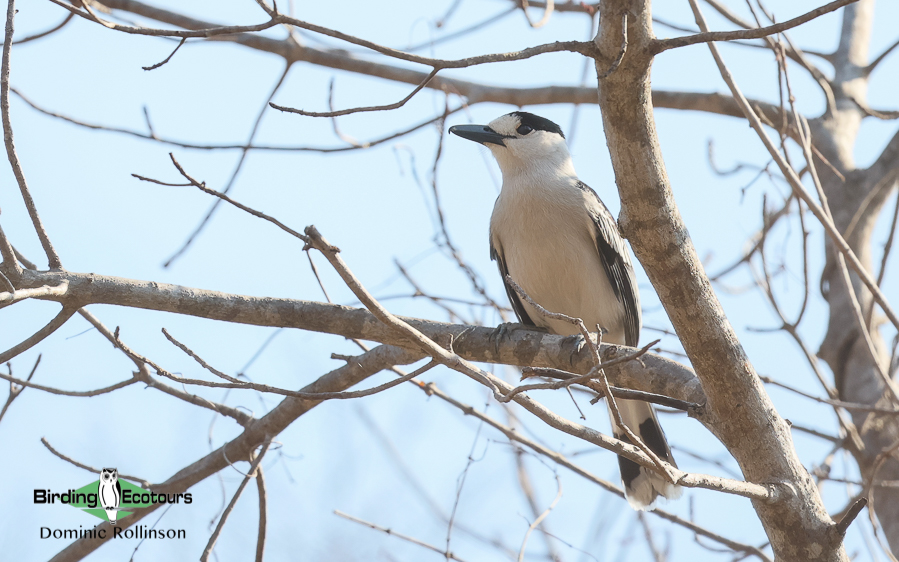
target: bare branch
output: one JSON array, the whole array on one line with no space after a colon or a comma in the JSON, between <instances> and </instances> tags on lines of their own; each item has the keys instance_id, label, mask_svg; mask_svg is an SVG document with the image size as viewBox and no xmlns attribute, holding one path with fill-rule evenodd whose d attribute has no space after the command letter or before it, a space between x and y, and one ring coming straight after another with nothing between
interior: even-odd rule
<instances>
[{"instance_id":1,"label":"bare branch","mask_svg":"<svg viewBox=\"0 0 899 562\"><path fill-rule=\"evenodd\" d=\"M571 461L563 455L546 447L535 441L524 436L521 432L499 422L469 405L460 402L445 393L433 383L424 384L419 382L413 382L429 396L436 396L466 414L475 417L496 429L509 439L522 444L539 454L568 469L578 475L623 499L625 495L622 489L607 481L598 477ZM756 556L765 561L769 561L768 557L757 548L750 545L741 544L721 536L691 522L660 509L654 509L651 513L728 547L734 550Z\"/></svg>"},{"instance_id":2,"label":"bare branch","mask_svg":"<svg viewBox=\"0 0 899 562\"><path fill-rule=\"evenodd\" d=\"M238 26L223 26L189 31L156 29L150 28L125 26L104 21L97 17L86 4L84 6L89 13L83 12L74 7L59 0L49 0L55 4L82 18L99 24L112 30L130 34L163 37L198 38L209 38L227 35L260 31L285 23L274 18L261 24Z\"/></svg>"},{"instance_id":3,"label":"bare branch","mask_svg":"<svg viewBox=\"0 0 899 562\"><path fill-rule=\"evenodd\" d=\"M852 504L841 520L837 523L836 528L837 532L842 536L847 532L848 528L868 502L867 498L861 497Z\"/></svg>"},{"instance_id":4,"label":"bare branch","mask_svg":"<svg viewBox=\"0 0 899 562\"><path fill-rule=\"evenodd\" d=\"M151 486L156 493L173 493L182 492L199 482L236 462L249 460L254 450L270 439L269 436L277 435L298 418L319 404L319 401L287 398L262 418L257 420L234 439L179 471L165 482ZM340 391L354 385L384 368L415 361L417 356L407 354L404 350L389 346L381 346L358 357L353 361L323 376L303 389L310 392ZM53 562L77 562L112 538L112 526L105 522L98 527L107 531L101 535L107 538L82 538L73 542L54 557ZM119 522L119 527L126 528L137 523L158 508L160 504L155 504Z\"/></svg>"},{"instance_id":5,"label":"bare branch","mask_svg":"<svg viewBox=\"0 0 899 562\"><path fill-rule=\"evenodd\" d=\"M531 534L550 513L555 507L562 496L562 487L561 480L556 474L557 493L554 499L548 507L532 522L530 524L522 542L517 561L522 562L524 561L526 548L528 540Z\"/></svg>"},{"instance_id":6,"label":"bare branch","mask_svg":"<svg viewBox=\"0 0 899 562\"><path fill-rule=\"evenodd\" d=\"M774 484L763 485L720 478L715 476L688 474L663 461L649 457L639 447L604 435L590 428L572 422L558 415L525 394L517 394L513 400L551 427L616 453L644 466L659 466L674 483L689 487L700 487L738 495L767 503L776 503L782 496L782 487ZM410 339L417 347L437 361L483 385L490 389L498 400L511 390L511 386L503 380L477 367L451 351L445 349L407 323L393 315L374 299L349 269L339 254L339 249L329 244L312 225L305 229L310 245L320 251L328 260L355 295L381 322ZM595 363L599 354L595 347L590 349Z\"/></svg>"},{"instance_id":7,"label":"bare branch","mask_svg":"<svg viewBox=\"0 0 899 562\"><path fill-rule=\"evenodd\" d=\"M523 13L527 21L531 28L539 28L548 23L554 10L555 4L554 0L546 0L544 8L544 12L542 17L539 21L535 22L532 20L528 11L529 4L528 0L518 0Z\"/></svg>"},{"instance_id":8,"label":"bare branch","mask_svg":"<svg viewBox=\"0 0 899 562\"><path fill-rule=\"evenodd\" d=\"M338 510L334 510L334 514L338 516L346 519L366 526L370 528L398 538L433 551L442 555L449 560L455 560L459 562L466 562L451 552L442 550L437 547L404 534L399 533L389 528L382 527L373 523L354 517Z\"/></svg>"},{"instance_id":9,"label":"bare branch","mask_svg":"<svg viewBox=\"0 0 899 562\"><path fill-rule=\"evenodd\" d=\"M47 286L31 289L24 289L16 291L0 293L0 309L17 302L31 298L38 298L52 296L64 297L68 287L67 283L63 283L57 286Z\"/></svg>"},{"instance_id":10,"label":"bare branch","mask_svg":"<svg viewBox=\"0 0 899 562\"><path fill-rule=\"evenodd\" d=\"M897 40L886 49L871 62L864 70L864 75L867 76L871 74L875 70L879 64L883 62L889 54L899 46L899 40Z\"/></svg>"},{"instance_id":11,"label":"bare branch","mask_svg":"<svg viewBox=\"0 0 899 562\"><path fill-rule=\"evenodd\" d=\"M363 112L368 112L389 110L396 109L403 106L428 84L440 69L434 68L427 76L413 91L400 101L390 104L378 106L369 106L326 112L311 112L299 109L284 107L271 102L268 105L283 112L294 113L305 116L316 117L334 117Z\"/></svg>"},{"instance_id":12,"label":"bare branch","mask_svg":"<svg viewBox=\"0 0 899 562\"><path fill-rule=\"evenodd\" d=\"M369 311L336 305L292 299L238 295L168 284L73 272L43 272L25 270L22 281L23 288L60 284L64 279L70 283L68 301L74 305L107 304L182 314L203 318L258 326L289 327L396 345L411 346L411 341L383 325ZM591 354L578 339L518 329L496 340L493 328L443 323L404 317L405 321L432 339L452 338L454 351L469 360L514 365L558 368L578 373L586 373L593 366ZM691 369L654 353L648 353L638 361L627 362L606 369L607 375L618 386L648 391L701 404L706 401L702 387ZM602 360L606 361L638 351L633 348L607 344L602 346Z\"/></svg>"},{"instance_id":13,"label":"bare branch","mask_svg":"<svg viewBox=\"0 0 899 562\"><path fill-rule=\"evenodd\" d=\"M9 0L7 13L5 37L2 50L2 68L0 68L0 113L2 113L2 120L4 139L7 155L26 207L36 232L47 257L50 269L58 269L62 267L59 257L51 243L39 216L33 199L31 195L15 148L9 112L9 97L10 55L12 39L14 32L15 0Z\"/></svg>"},{"instance_id":14,"label":"bare branch","mask_svg":"<svg viewBox=\"0 0 899 562\"><path fill-rule=\"evenodd\" d=\"M27 43L47 36L58 31L68 24L74 17L75 14L69 13L60 23L53 27L44 31L13 41L13 45L17 45Z\"/></svg>"},{"instance_id":15,"label":"bare branch","mask_svg":"<svg viewBox=\"0 0 899 562\"><path fill-rule=\"evenodd\" d=\"M77 307L70 307L64 306L60 312L47 324L28 338L15 346L0 354L0 364L4 363L24 352L45 339L53 333L70 319L77 311Z\"/></svg>"},{"instance_id":16,"label":"bare branch","mask_svg":"<svg viewBox=\"0 0 899 562\"><path fill-rule=\"evenodd\" d=\"M47 439L42 437L41 442L52 454L65 461L77 467L92 473L97 474L102 471L98 468L84 464L73 459L56 450L49 442ZM126 474L120 472L119 477L137 482L141 484L142 488L147 489L152 489L150 482L142 478Z\"/></svg>"},{"instance_id":17,"label":"bare branch","mask_svg":"<svg viewBox=\"0 0 899 562\"><path fill-rule=\"evenodd\" d=\"M6 401L0 411L0 420L1 422L12 403L24 390L34 375L43 355L39 354L31 371L27 378L23 381L12 378L12 365L8 362L9 376L0 373L0 377L10 381L9 389L9 393Z\"/></svg>"},{"instance_id":18,"label":"bare branch","mask_svg":"<svg viewBox=\"0 0 899 562\"><path fill-rule=\"evenodd\" d=\"M216 200L197 226L177 251L167 259L163 266L167 268L177 259L184 254L207 225L218 208L221 201ZM288 61L279 77L257 115L247 141L247 146L252 143L258 131L263 117L268 107L268 103L272 100L283 84L291 68L292 64ZM247 158L248 148L244 147L236 165L229 179L222 192L226 194L231 190ZM174 156L170 155L183 176L183 172L174 160Z\"/></svg>"},{"instance_id":19,"label":"bare branch","mask_svg":"<svg viewBox=\"0 0 899 562\"><path fill-rule=\"evenodd\" d=\"M256 470L256 479L259 504L259 520L255 558L255 562L263 562L263 558L265 545L267 524L267 493L263 469L260 464Z\"/></svg>"},{"instance_id":20,"label":"bare branch","mask_svg":"<svg viewBox=\"0 0 899 562\"><path fill-rule=\"evenodd\" d=\"M178 44L168 57L167 57L162 61L153 65L141 68L146 71L150 71L158 68L164 65L169 62L172 58L185 43L187 39L185 36Z\"/></svg>"},{"instance_id":21,"label":"bare branch","mask_svg":"<svg viewBox=\"0 0 899 562\"><path fill-rule=\"evenodd\" d=\"M148 133L122 128L102 125L81 121L43 108L38 105L12 87L10 91L20 97L24 102L37 111L45 115L65 121L74 125L90 129L122 134L134 137L180 147L203 150L250 150L314 152L329 153L353 151L362 148L369 148L399 138L422 128L459 111L461 106L400 131L374 140L358 143L362 146L321 147L311 146L283 146L275 145L190 143L157 136L152 130ZM173 185L160 182L156 182L165 185Z\"/></svg>"},{"instance_id":22,"label":"bare branch","mask_svg":"<svg viewBox=\"0 0 899 562\"><path fill-rule=\"evenodd\" d=\"M899 329L899 317L888 303L884 295L874 280L822 208L805 189L792 167L788 164L769 138L753 109L742 94L720 56L714 43L708 43L723 78L731 90L734 97L739 103L751 125L758 135L790 184L794 193L806 203L815 216L825 228L837 251L846 258L852 268L871 292L874 298L894 325ZM701 28L707 28L705 22L694 1L690 0Z\"/></svg>"},{"instance_id":23,"label":"bare branch","mask_svg":"<svg viewBox=\"0 0 899 562\"><path fill-rule=\"evenodd\" d=\"M140 379L134 378L128 379L112 385L98 389L85 391L69 391L29 382L30 377L24 381L0 372L0 379L6 380L23 388L32 388L55 395L75 397L92 397L108 393L113 391L136 383Z\"/></svg>"},{"instance_id":24,"label":"bare branch","mask_svg":"<svg viewBox=\"0 0 899 562\"><path fill-rule=\"evenodd\" d=\"M805 14L779 24L759 28L731 31L714 32L708 31L689 36L656 41L653 50L657 54L669 49L702 43L762 38L788 30L853 3L859 0L836 0Z\"/></svg>"},{"instance_id":25,"label":"bare branch","mask_svg":"<svg viewBox=\"0 0 899 562\"><path fill-rule=\"evenodd\" d=\"M220 534L225 522L236 504L237 501L251 478L255 477L256 471L271 443L268 439L263 445L261 451L255 456L245 477L241 482L228 505L220 517L217 526L210 537L206 546L200 557L200 562L207 562L210 555Z\"/></svg>"}]
</instances>

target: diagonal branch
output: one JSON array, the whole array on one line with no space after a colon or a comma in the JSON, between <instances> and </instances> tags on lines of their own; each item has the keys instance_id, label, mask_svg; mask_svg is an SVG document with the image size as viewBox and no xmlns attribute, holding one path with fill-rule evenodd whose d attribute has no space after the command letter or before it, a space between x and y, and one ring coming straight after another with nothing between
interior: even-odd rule
<instances>
[{"instance_id":1,"label":"diagonal branch","mask_svg":"<svg viewBox=\"0 0 899 562\"><path fill-rule=\"evenodd\" d=\"M209 539L205 548L200 557L200 562L207 562L209 556L212 552L226 520L235 506L241 494L251 479L256 477L256 472L265 454L268 450L272 440L267 440L263 445L261 451L255 456L245 477L241 482L228 505L221 515L215 529Z\"/></svg>"},{"instance_id":2,"label":"diagonal branch","mask_svg":"<svg viewBox=\"0 0 899 562\"><path fill-rule=\"evenodd\" d=\"M787 21L769 26L735 31L721 31L717 32L707 31L698 34L682 37L655 41L653 52L657 54L669 49L710 42L755 39L761 38L780 33L798 26L848 5L859 0L836 0L807 13Z\"/></svg>"},{"instance_id":3,"label":"diagonal branch","mask_svg":"<svg viewBox=\"0 0 899 562\"><path fill-rule=\"evenodd\" d=\"M876 68L880 64L899 46L899 40L897 40L892 44L873 60L863 71L866 76L870 75Z\"/></svg>"},{"instance_id":4,"label":"diagonal branch","mask_svg":"<svg viewBox=\"0 0 899 562\"><path fill-rule=\"evenodd\" d=\"M72 307L64 306L60 312L47 324L22 342L16 345L4 352L0 353L0 364L4 363L24 352L48 337L69 320L77 311L79 307Z\"/></svg>"},{"instance_id":5,"label":"diagonal branch","mask_svg":"<svg viewBox=\"0 0 899 562\"><path fill-rule=\"evenodd\" d=\"M294 421L318 405L318 401L287 398L266 415L255 421L234 439L180 470L166 481L152 486L154 492L164 494L183 492L212 475L236 462L249 460L253 451L274 436L279 434ZM304 387L303 391L314 392L341 391L386 368L415 361L417 357L395 347L381 346L324 375L314 382ZM53 558L52 562L77 562L113 538L112 527L108 522L102 522L98 528L106 531L74 541ZM135 524L157 509L162 504L154 504L119 522L119 527L123 529Z\"/></svg>"}]
</instances>

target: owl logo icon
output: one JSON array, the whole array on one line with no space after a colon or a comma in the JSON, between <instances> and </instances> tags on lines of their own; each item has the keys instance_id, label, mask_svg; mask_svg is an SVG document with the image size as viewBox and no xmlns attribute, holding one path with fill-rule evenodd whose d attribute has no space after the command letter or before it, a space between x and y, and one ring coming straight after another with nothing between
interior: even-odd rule
<instances>
[{"instance_id":1,"label":"owl logo icon","mask_svg":"<svg viewBox=\"0 0 899 562\"><path fill-rule=\"evenodd\" d=\"M120 504L122 492L118 479L117 469L104 468L101 470L98 490L99 500L101 505L105 510L109 521L112 525L116 525L117 521L117 510Z\"/></svg>"}]
</instances>

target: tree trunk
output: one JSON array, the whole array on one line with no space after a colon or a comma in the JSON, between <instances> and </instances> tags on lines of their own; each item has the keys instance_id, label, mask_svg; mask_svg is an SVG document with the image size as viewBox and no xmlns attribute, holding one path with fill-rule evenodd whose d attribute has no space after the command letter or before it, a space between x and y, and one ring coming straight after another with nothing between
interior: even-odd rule
<instances>
[{"instance_id":1,"label":"tree trunk","mask_svg":"<svg viewBox=\"0 0 899 562\"><path fill-rule=\"evenodd\" d=\"M606 137L622 203L620 225L660 298L707 394L709 411L715 419L709 427L735 457L748 481L776 486L780 493L769 503L754 501L754 505L779 560L847 560L844 549L812 480L796 454L787 423L777 414L714 294L675 203L655 130L650 83L653 37L649 0L606 0L600 4L601 20L596 42L601 55L597 60L597 73L602 77L621 53L623 34L622 23L626 20L628 47L619 67L599 82L599 99Z\"/></svg>"},{"instance_id":2,"label":"tree trunk","mask_svg":"<svg viewBox=\"0 0 899 562\"><path fill-rule=\"evenodd\" d=\"M832 211L835 224L866 268L872 272L872 234L882 207L895 186L895 171L873 166L868 169L856 169L853 152L861 121L866 115L855 100L866 100L868 80L866 71L874 8L874 0L862 0L845 8L840 43L833 59L835 72L832 84L834 105L812 123L813 142L825 158L845 176L845 182L820 160L816 164ZM878 322L869 312L872 306L872 296L855 274L851 274L854 291L863 311L876 352L873 357L864 337L829 240L825 236L827 256L821 287L830 307L828 330L818 355L828 363L834 374L836 388L844 401L889 407L893 400L878 369L888 370L889 357L877 328ZM874 474L879 453L892 447L899 441L899 417L855 411L851 414L865 445L864 451L853 450L864 480L899 480L899 461L893 453ZM872 505L883 527L893 553L899 555L899 488L875 488L871 490Z\"/></svg>"}]
</instances>

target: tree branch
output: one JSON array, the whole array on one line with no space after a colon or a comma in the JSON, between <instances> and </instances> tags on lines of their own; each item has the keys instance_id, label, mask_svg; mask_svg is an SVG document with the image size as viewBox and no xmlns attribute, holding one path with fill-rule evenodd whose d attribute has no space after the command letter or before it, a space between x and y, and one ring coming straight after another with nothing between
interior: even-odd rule
<instances>
[{"instance_id":1,"label":"tree branch","mask_svg":"<svg viewBox=\"0 0 899 562\"><path fill-rule=\"evenodd\" d=\"M798 26L831 12L858 1L859 0L836 0L812 11L787 21L769 26L735 31L721 31L717 32L705 31L701 33L684 37L661 40L657 40L652 48L653 53L657 54L669 49L710 42L755 39L761 38L780 33Z\"/></svg>"},{"instance_id":2,"label":"tree branch","mask_svg":"<svg viewBox=\"0 0 899 562\"><path fill-rule=\"evenodd\" d=\"M15 148L9 110L9 97L10 55L13 33L14 35L15 0L9 0L7 13L5 39L2 50L2 67L0 67L0 112L2 116L3 134L7 155L26 207L36 232L47 257L50 269L58 269L62 267L61 262L48 236L39 216L33 199L31 195Z\"/></svg>"},{"instance_id":3,"label":"tree branch","mask_svg":"<svg viewBox=\"0 0 899 562\"><path fill-rule=\"evenodd\" d=\"M150 486L155 493L166 494L183 492L199 482L236 462L248 460L253 451L273 436L279 434L295 420L319 404L320 401L286 398L270 412L246 428L239 436L179 471L163 483ZM323 376L303 389L308 392L326 392L343 390L386 368L399 364L415 361L417 356L395 347L381 346L356 358L345 365ZM103 521L98 528L105 529L106 539L94 538L84 538L76 540L52 558L52 562L75 562L82 559L112 538L112 526ZM157 509L162 504L155 504L119 522L118 526L123 529L135 524Z\"/></svg>"},{"instance_id":4,"label":"tree branch","mask_svg":"<svg viewBox=\"0 0 899 562\"><path fill-rule=\"evenodd\" d=\"M367 310L303 300L238 295L168 284L73 272L45 272L25 270L22 281L23 288L69 282L67 301L73 305L107 304L175 313L210 319L251 325L295 328L409 347L410 340L388 329ZM525 366L548 367L584 374L593 366L589 352L578 339L522 330L511 331L496 341L493 328L449 324L411 318L402 319L430 338L441 342L451 337L454 350L467 360ZM641 360L614 365L606 370L611 382L618 386L651 392L701 404L706 401L701 384L689 368L656 354L646 353ZM634 348L604 344L601 349L604 362L636 352Z\"/></svg>"}]
</instances>

